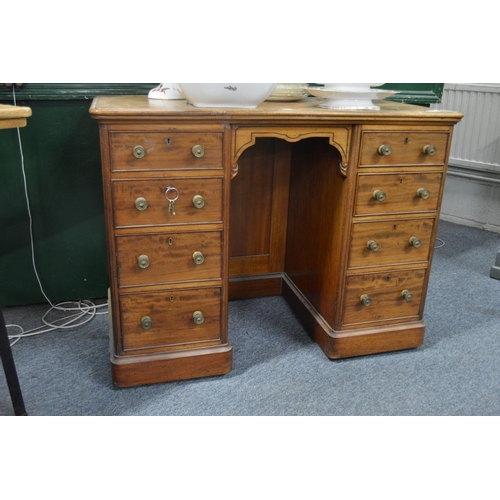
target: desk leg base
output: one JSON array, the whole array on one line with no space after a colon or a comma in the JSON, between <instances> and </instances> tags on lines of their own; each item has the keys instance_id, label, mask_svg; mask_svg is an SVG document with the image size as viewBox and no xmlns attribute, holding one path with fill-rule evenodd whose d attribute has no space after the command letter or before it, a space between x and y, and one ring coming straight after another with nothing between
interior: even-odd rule
<instances>
[{"instance_id":1,"label":"desk leg base","mask_svg":"<svg viewBox=\"0 0 500 500\"><path fill-rule=\"evenodd\" d=\"M305 298L298 293L284 279L283 286L283 295L311 337L322 349L329 359L340 359L387 352L416 348L423 344L425 328L425 323L421 321L355 329L340 331L333 330Z\"/></svg>"},{"instance_id":2,"label":"desk leg base","mask_svg":"<svg viewBox=\"0 0 500 500\"><path fill-rule=\"evenodd\" d=\"M425 326L422 322L409 324L397 325L391 327L356 330L345 332L326 332L319 328L313 333L313 337L320 346L326 355L331 359L340 359L380 353L411 349L419 347L423 342Z\"/></svg>"},{"instance_id":3,"label":"desk leg base","mask_svg":"<svg viewBox=\"0 0 500 500\"><path fill-rule=\"evenodd\" d=\"M111 359L113 382L118 387L128 387L168 382L227 374L232 370L232 345L227 345L210 348L172 353L120 357L112 355Z\"/></svg>"}]
</instances>

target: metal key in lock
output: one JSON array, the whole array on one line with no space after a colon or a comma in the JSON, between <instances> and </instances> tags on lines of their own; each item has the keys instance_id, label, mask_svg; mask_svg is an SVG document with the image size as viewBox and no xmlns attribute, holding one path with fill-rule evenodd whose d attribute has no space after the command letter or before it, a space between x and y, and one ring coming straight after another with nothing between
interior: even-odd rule
<instances>
[{"instance_id":1,"label":"metal key in lock","mask_svg":"<svg viewBox=\"0 0 500 500\"><path fill-rule=\"evenodd\" d=\"M176 215L175 211L174 202L175 201L169 201L169 209L168 207L169 212L173 215Z\"/></svg>"},{"instance_id":2,"label":"metal key in lock","mask_svg":"<svg viewBox=\"0 0 500 500\"><path fill-rule=\"evenodd\" d=\"M170 185L169 184L166 188L165 195L166 198L169 203L169 205L168 209L170 214L175 216L176 215L175 208L175 202L179 197L179 193L178 189Z\"/></svg>"}]
</instances>

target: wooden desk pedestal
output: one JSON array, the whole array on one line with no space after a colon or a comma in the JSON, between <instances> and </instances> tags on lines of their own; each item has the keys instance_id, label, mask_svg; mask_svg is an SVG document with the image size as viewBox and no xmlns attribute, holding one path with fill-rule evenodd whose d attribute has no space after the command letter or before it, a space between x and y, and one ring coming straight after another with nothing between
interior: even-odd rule
<instances>
[{"instance_id":1,"label":"wooden desk pedestal","mask_svg":"<svg viewBox=\"0 0 500 500\"><path fill-rule=\"evenodd\" d=\"M461 119L461 114L392 103L381 103L381 111L344 111L319 108L315 97L299 103L264 103L256 109L200 109L181 101L152 102L142 96L96 97L89 112L99 121L109 254L111 322L111 355L114 383L121 387L224 374L231 370L232 354L227 325L227 300L282 294L328 357L335 359L418 347L423 341L425 326L422 319L453 127Z\"/></svg>"}]
</instances>

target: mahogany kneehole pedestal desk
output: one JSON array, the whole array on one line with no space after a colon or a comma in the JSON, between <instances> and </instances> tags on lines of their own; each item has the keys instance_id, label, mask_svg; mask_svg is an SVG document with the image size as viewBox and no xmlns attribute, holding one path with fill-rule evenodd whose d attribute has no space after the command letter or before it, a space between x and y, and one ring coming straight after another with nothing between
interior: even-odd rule
<instances>
[{"instance_id":1,"label":"mahogany kneehole pedestal desk","mask_svg":"<svg viewBox=\"0 0 500 500\"><path fill-rule=\"evenodd\" d=\"M225 374L232 368L232 349L228 332L228 300L282 294L328 358L336 359L419 347L423 342L425 325L422 319L453 128L462 114L382 101L380 110L336 110L319 108L316 97L295 103L265 102L255 109L197 108L184 101L149 101L146 96L95 97L89 113L99 122L109 255L110 287L111 359L114 384L122 387Z\"/></svg>"}]
</instances>

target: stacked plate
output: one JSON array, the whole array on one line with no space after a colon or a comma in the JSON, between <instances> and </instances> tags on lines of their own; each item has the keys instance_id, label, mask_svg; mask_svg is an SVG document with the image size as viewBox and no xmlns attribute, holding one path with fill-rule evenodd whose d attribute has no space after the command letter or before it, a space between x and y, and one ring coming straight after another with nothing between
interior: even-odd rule
<instances>
[{"instance_id":1,"label":"stacked plate","mask_svg":"<svg viewBox=\"0 0 500 500\"><path fill-rule=\"evenodd\" d=\"M315 97L323 98L326 100L319 104L319 107L335 109L361 109L380 110L379 106L372 101L377 100L384 99L397 93L394 91L370 88L374 86L384 85L382 84L325 84L324 88L312 87L308 87L307 91Z\"/></svg>"},{"instance_id":2,"label":"stacked plate","mask_svg":"<svg viewBox=\"0 0 500 500\"><path fill-rule=\"evenodd\" d=\"M324 90L339 91L350 92L354 92L369 91L373 87L378 87L385 84L383 83L324 83L323 86Z\"/></svg>"},{"instance_id":3,"label":"stacked plate","mask_svg":"<svg viewBox=\"0 0 500 500\"><path fill-rule=\"evenodd\" d=\"M308 96L307 85L306 83L279 83L276 87L272 94L265 100L270 101L277 101L286 102L303 100Z\"/></svg>"}]
</instances>

